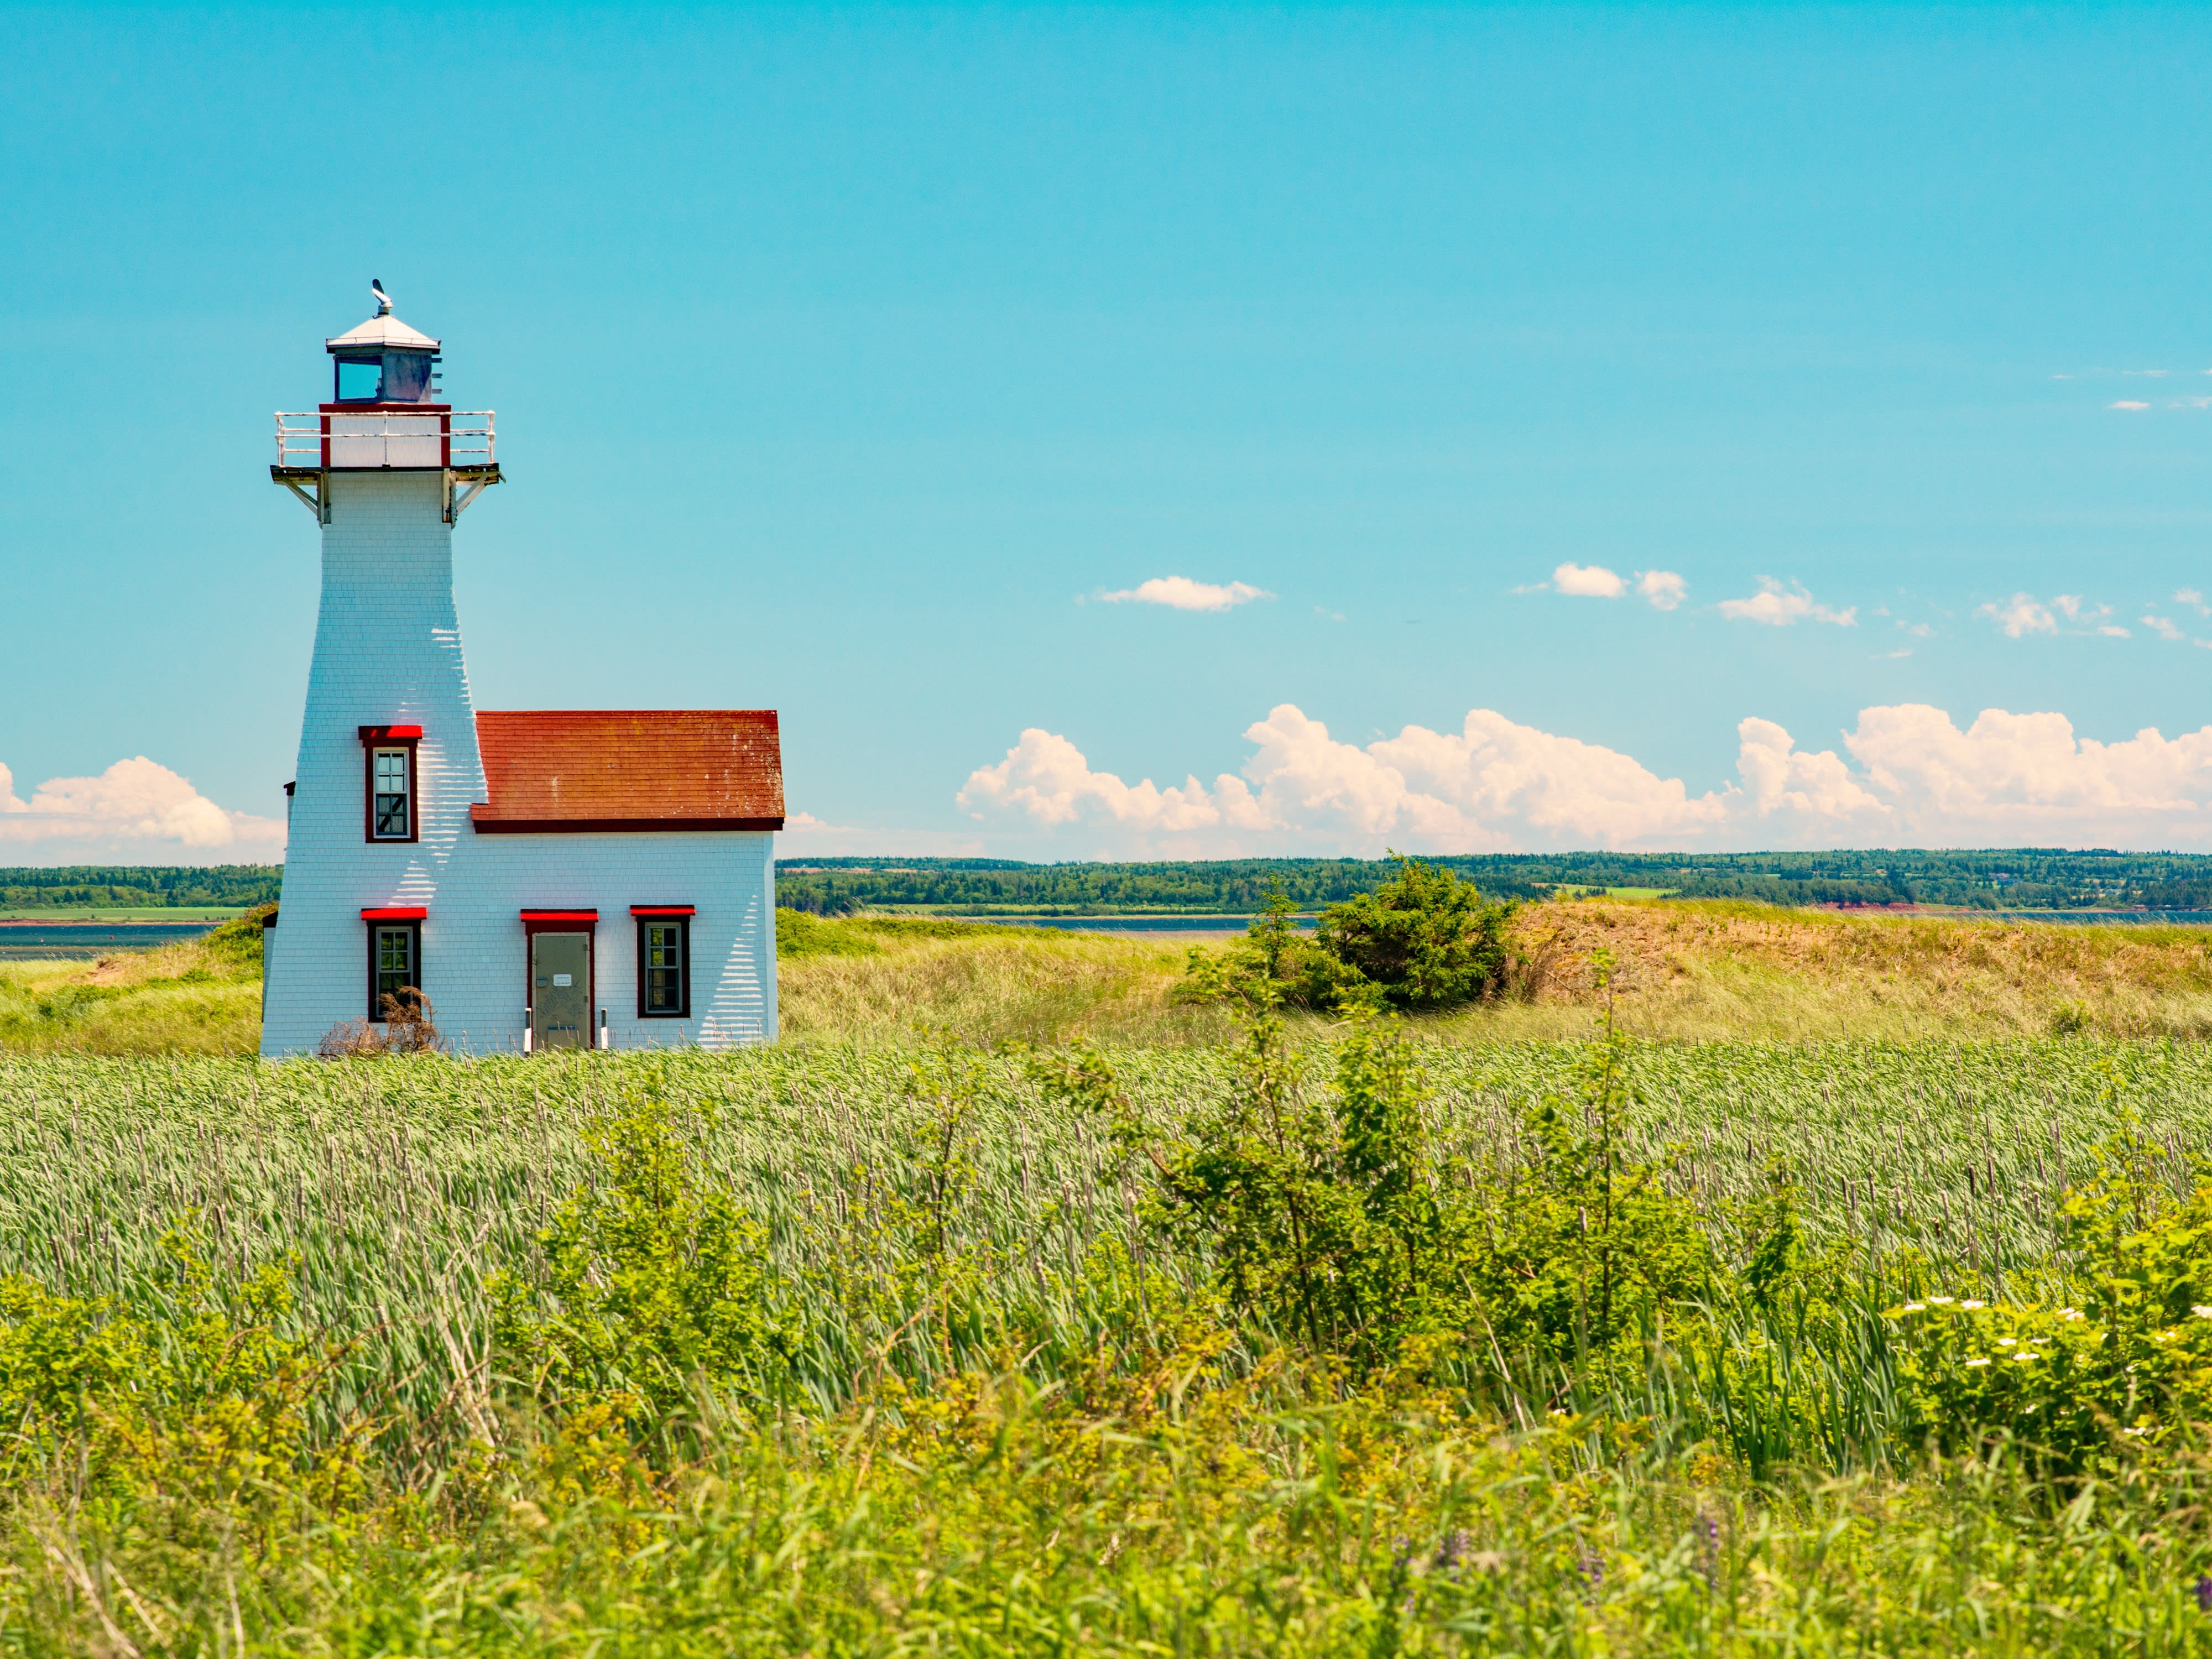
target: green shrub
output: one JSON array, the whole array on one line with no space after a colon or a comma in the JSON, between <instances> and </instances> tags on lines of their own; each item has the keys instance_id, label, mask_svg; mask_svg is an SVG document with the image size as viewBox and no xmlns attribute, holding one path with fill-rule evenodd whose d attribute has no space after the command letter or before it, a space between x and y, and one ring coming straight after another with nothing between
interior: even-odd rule
<instances>
[{"instance_id":1,"label":"green shrub","mask_svg":"<svg viewBox=\"0 0 2212 1659\"><path fill-rule=\"evenodd\" d=\"M864 956L879 953L882 945L848 922L828 920L791 908L779 908L775 912L776 954L780 961L821 956Z\"/></svg>"},{"instance_id":2,"label":"green shrub","mask_svg":"<svg viewBox=\"0 0 2212 1659\"><path fill-rule=\"evenodd\" d=\"M1447 1008L1498 995L1506 986L1510 957L1504 930L1513 906L1483 902L1477 889L1447 869L1401 856L1398 876L1373 891L1327 908L1319 919L1318 946L1374 987L1391 1006L1408 1011Z\"/></svg>"},{"instance_id":3,"label":"green shrub","mask_svg":"<svg viewBox=\"0 0 2212 1659\"><path fill-rule=\"evenodd\" d=\"M262 963L264 939L264 919L278 909L277 903L270 902L253 907L240 915L219 924L201 938L201 943L220 964L239 973L258 971Z\"/></svg>"},{"instance_id":4,"label":"green shrub","mask_svg":"<svg viewBox=\"0 0 2212 1659\"><path fill-rule=\"evenodd\" d=\"M617 1413L650 1422L690 1402L696 1389L757 1395L777 1334L765 1309L765 1235L724 1190L700 1182L664 1100L649 1092L633 1095L627 1111L586 1135L603 1173L571 1195L538 1239L544 1255L542 1281L534 1288L510 1272L494 1285L495 1341L534 1396L567 1412L611 1406Z\"/></svg>"},{"instance_id":5,"label":"green shrub","mask_svg":"<svg viewBox=\"0 0 2212 1659\"><path fill-rule=\"evenodd\" d=\"M1260 1010L1283 1006L1325 1012L1370 1002L1406 1012L1445 1009L1502 994L1510 982L1513 957L1504 934L1513 906L1483 902L1477 890L1447 869L1400 857L1398 875L1381 888L1324 910L1312 937L1301 934L1293 924L1295 906L1277 882L1240 943L1218 953L1194 948L1190 955L1187 995L1198 1001L1229 1000Z\"/></svg>"},{"instance_id":6,"label":"green shrub","mask_svg":"<svg viewBox=\"0 0 2212 1659\"><path fill-rule=\"evenodd\" d=\"M2130 1124L2099 1148L2097 1176L2069 1193L2063 1208L2067 1303L2058 1306L1929 1293L1892 1309L1911 1399L1928 1429L1948 1452L1972 1451L1993 1437L2009 1437L2047 1460L2055 1473L2070 1477L2106 1468L2131 1440L2148 1451L2189 1423L2212 1416L2212 1180L2201 1179L2182 1197L2156 1171L2149 1147Z\"/></svg>"},{"instance_id":7,"label":"green shrub","mask_svg":"<svg viewBox=\"0 0 2212 1659\"><path fill-rule=\"evenodd\" d=\"M1510 1367L1533 1359L1548 1369L1586 1370L1590 1381L1603 1385L1624 1367L1632 1374L1644 1367L1646 1337L1668 1338L1669 1320L1688 1312L1711 1278L1715 1255L1694 1207L1666 1187L1672 1160L1630 1158L1624 1136L1628 1113L1641 1102L1630 1070L1630 1045L1618 1027L1609 994L1603 1002L1599 1032L1575 1064L1573 1093L1547 1095L1525 1113L1522 1137L1531 1153L1522 1166L1491 1170L1472 1197L1476 1236L1465 1269L1494 1353ZM1601 995L1609 982L1612 961L1602 951L1595 959Z\"/></svg>"}]
</instances>

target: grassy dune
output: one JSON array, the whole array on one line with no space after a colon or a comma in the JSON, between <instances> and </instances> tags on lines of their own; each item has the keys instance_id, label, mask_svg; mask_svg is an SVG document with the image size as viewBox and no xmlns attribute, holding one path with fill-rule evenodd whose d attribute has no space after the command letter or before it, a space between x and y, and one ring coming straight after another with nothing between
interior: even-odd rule
<instances>
[{"instance_id":1,"label":"grassy dune","mask_svg":"<svg viewBox=\"0 0 2212 1659\"><path fill-rule=\"evenodd\" d=\"M1423 1036L1445 1042L1562 1039L1588 1032L1595 950L1611 950L1626 1027L1647 1040L1778 1042L1988 1038L2076 1034L2130 1038L2212 1034L2212 933L2183 927L2019 925L1922 917L1855 916L1735 903L1592 900L1529 906L1515 926L1520 946L1548 963L1536 1000L1419 1021ZM900 1041L921 1024L940 1024L975 1039L1060 1040L1079 1034L1113 1042L1145 1044L1221 1040L1218 1018L1175 1002L1189 947L1186 942L913 921L798 920L785 945L781 996L787 1040Z\"/></svg>"},{"instance_id":2,"label":"grassy dune","mask_svg":"<svg viewBox=\"0 0 2212 1659\"><path fill-rule=\"evenodd\" d=\"M1612 950L1626 1026L1645 1038L1705 1041L1910 1040L2079 1034L2118 1037L2201 1037L2212 1032L2212 933L2189 927L2017 924L1910 916L1856 916L1727 902L1583 902L1531 907L1516 928L1524 949L1549 955L1554 965L1534 1006L1501 1006L1437 1023L1434 1036L1471 1039L1565 1036L1585 1030L1592 951Z\"/></svg>"},{"instance_id":3,"label":"grassy dune","mask_svg":"<svg viewBox=\"0 0 2212 1659\"><path fill-rule=\"evenodd\" d=\"M1565 1039L1588 1031L1594 951L1613 951L1625 1026L1646 1040L1782 1042L1996 1038L2076 1034L2124 1039L2212 1036L2212 933L2177 927L2023 925L1922 917L1853 916L1734 903L1604 899L1529 906L1515 926L1522 947L1548 963L1537 999L1419 1021L1422 1035L1445 1043ZM1224 1041L1229 1028L1220 1014L1176 1001L1189 948L1188 941L871 916L836 921L779 912L780 995L785 1041L797 1044L910 1042L922 1030L947 1030L975 1041L1048 1042L1080 1036L1117 1045L1166 1046ZM0 1049L33 1053L247 1054L257 1047L259 1001L258 931L249 919L200 940L88 962L0 963Z\"/></svg>"},{"instance_id":4,"label":"grassy dune","mask_svg":"<svg viewBox=\"0 0 2212 1659\"><path fill-rule=\"evenodd\" d=\"M0 962L0 1050L29 1053L120 1055L162 1054L249 1054L258 1046L260 1009L258 920L255 920L250 943L238 938L242 929L228 930L209 939L179 942L146 951L118 953L93 961Z\"/></svg>"}]
</instances>

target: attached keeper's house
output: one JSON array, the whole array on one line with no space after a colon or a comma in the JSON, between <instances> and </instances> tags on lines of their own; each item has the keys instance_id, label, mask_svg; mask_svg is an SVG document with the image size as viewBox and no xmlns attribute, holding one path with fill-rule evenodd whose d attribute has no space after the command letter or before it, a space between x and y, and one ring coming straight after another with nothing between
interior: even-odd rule
<instances>
[{"instance_id":1,"label":"attached keeper's house","mask_svg":"<svg viewBox=\"0 0 2212 1659\"><path fill-rule=\"evenodd\" d=\"M310 1053L336 1028L424 1002L447 1042L463 1051L736 1044L774 1040L776 1031L772 845L784 817L777 714L769 710L478 712L471 697L454 605L451 557L455 522L481 492L501 480L492 416L437 402L440 342L400 323L379 287L377 316L327 343L333 394L313 413L278 416L275 477L313 511L321 530L322 593L289 819L281 906L266 944L262 1054Z\"/></svg>"}]
</instances>

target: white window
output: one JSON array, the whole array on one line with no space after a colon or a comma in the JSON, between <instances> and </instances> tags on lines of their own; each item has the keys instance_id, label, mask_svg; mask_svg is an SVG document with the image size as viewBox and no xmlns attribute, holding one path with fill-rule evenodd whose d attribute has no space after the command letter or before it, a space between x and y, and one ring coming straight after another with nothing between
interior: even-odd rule
<instances>
[{"instance_id":1,"label":"white window","mask_svg":"<svg viewBox=\"0 0 2212 1659\"><path fill-rule=\"evenodd\" d=\"M411 746L372 749L371 757L370 839L408 841L415 838Z\"/></svg>"}]
</instances>

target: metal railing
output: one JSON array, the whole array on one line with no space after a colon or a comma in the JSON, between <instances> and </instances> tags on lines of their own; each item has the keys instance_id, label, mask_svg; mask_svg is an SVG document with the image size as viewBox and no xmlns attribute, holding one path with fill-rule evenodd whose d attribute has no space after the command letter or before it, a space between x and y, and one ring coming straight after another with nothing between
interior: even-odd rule
<instances>
[{"instance_id":1,"label":"metal railing","mask_svg":"<svg viewBox=\"0 0 2212 1659\"><path fill-rule=\"evenodd\" d=\"M395 410L365 410L358 412L279 411L276 413L276 465L288 469L348 469L483 467L495 465L495 412L490 410L413 413Z\"/></svg>"}]
</instances>

